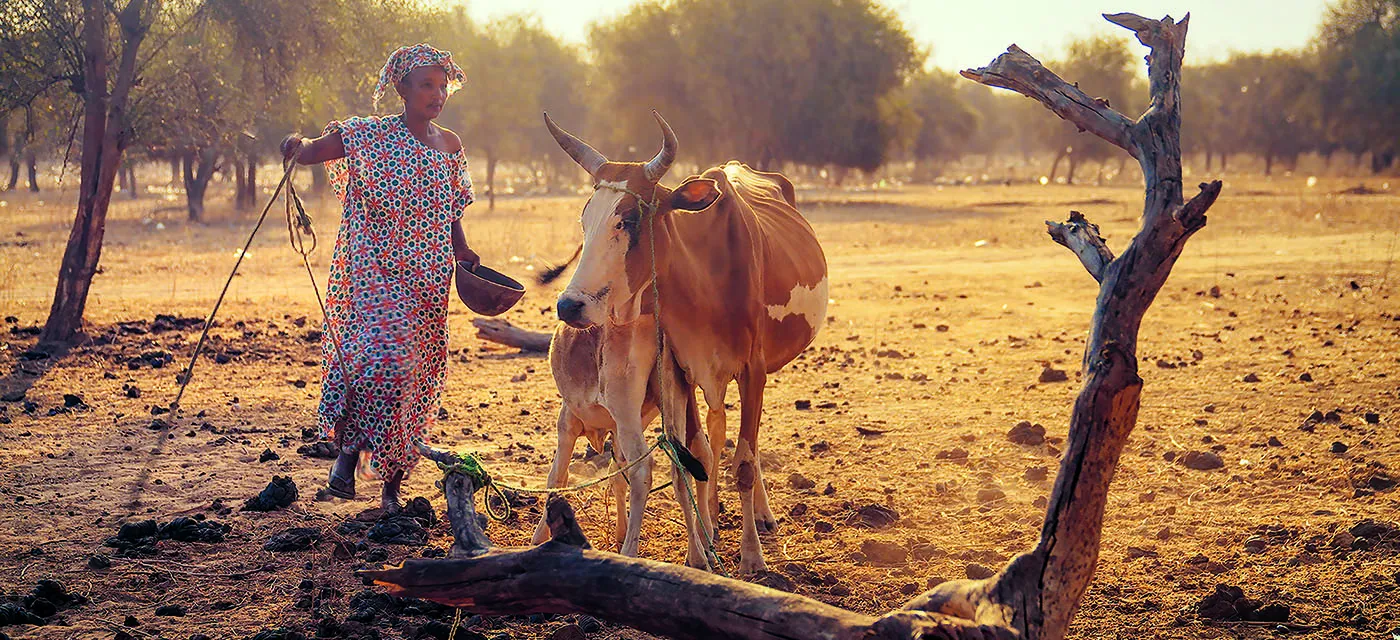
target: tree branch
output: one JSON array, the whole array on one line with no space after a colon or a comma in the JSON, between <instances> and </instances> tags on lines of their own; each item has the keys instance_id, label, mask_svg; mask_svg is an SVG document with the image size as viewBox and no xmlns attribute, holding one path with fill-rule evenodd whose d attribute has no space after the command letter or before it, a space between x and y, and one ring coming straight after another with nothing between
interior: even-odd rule
<instances>
[{"instance_id":1,"label":"tree branch","mask_svg":"<svg viewBox=\"0 0 1400 640\"><path fill-rule=\"evenodd\" d=\"M494 548L482 529L479 516L474 510L474 494L477 487L471 478L460 472L450 471L444 475L442 486L447 502L449 520L455 541L449 555L453 558L469 558L484 555ZM418 450L425 458L449 467L454 467L462 463L462 459L453 452L435 449L421 443Z\"/></svg>"},{"instance_id":2,"label":"tree branch","mask_svg":"<svg viewBox=\"0 0 1400 640\"><path fill-rule=\"evenodd\" d=\"M1102 282L1105 270L1114 257L1100 235L1098 226L1091 223L1078 211L1071 211L1067 222L1061 223L1046 221L1048 234L1058 243L1072 250L1078 257L1086 269L1097 281Z\"/></svg>"},{"instance_id":3,"label":"tree branch","mask_svg":"<svg viewBox=\"0 0 1400 640\"><path fill-rule=\"evenodd\" d=\"M1132 140L1131 133L1133 121L1111 108L1106 101L1090 97L1077 87L1066 82L1016 45L1011 45L1005 53L997 57L989 66L961 71L962 76L985 85L1009 89L1038 101L1064 119L1074 124L1082 131L1088 131L1123 149L1137 159L1139 153Z\"/></svg>"}]
</instances>

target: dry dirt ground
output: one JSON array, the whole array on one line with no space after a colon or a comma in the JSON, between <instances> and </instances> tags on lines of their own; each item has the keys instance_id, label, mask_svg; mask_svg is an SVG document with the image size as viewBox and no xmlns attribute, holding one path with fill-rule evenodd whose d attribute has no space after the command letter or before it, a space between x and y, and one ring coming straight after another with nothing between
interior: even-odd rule
<instances>
[{"instance_id":1,"label":"dry dirt ground","mask_svg":"<svg viewBox=\"0 0 1400 640\"><path fill-rule=\"evenodd\" d=\"M175 397L176 379L252 220L213 201L209 225L185 224L178 194L116 200L88 310L90 341L64 355L34 360L32 328L43 320L72 213L70 194L0 194L0 307L9 318L0 346L1 390L24 398L0 403L0 592L22 596L50 578L88 600L58 612L47 626L0 626L14 638L252 636L264 630L394 638L445 637L451 610L374 597L352 572L369 564L440 552L451 543L444 524L431 527L426 546L379 544L344 522L371 506L378 484L362 480L358 502L314 502L328 462L297 454L318 400L320 313L277 219L264 230L236 280L178 415L152 415ZM1369 194L1343 193L1359 179L1227 176L1223 194L1142 325L1143 407L1110 492L1099 568L1070 633L1076 638L1388 638L1400 622L1400 400L1400 183L1368 177ZM884 613L934 582L997 566L1035 542L1063 440L1096 287L1071 255L1046 237L1042 221L1082 210L1120 250L1135 231L1142 198L1140 186L1101 187L1017 185L801 192L799 196L828 253L832 286L828 324L809 352L770 380L760 445L780 530L763 541L772 584L859 612ZM544 359L476 340L467 309L453 301L450 373L435 443L482 454L492 472L517 484L541 487L553 447L557 396ZM468 236L487 262L515 274L572 251L583 197L502 199L493 214L478 203L468 213ZM152 554L103 545L125 523L182 517L203 517L229 526L223 542L158 541ZM592 638L643 638L637 632L568 617L477 619L466 613L461 638L573 637L559 627L581 622ZM1209 620L1197 604L1222 584L1240 587L1246 597L1289 607L1287 626ZM664 491L651 499L641 554L677 563L684 555L680 513ZM612 547L609 503L599 489L572 498L593 544ZM269 513L238 510L276 475L292 477L301 495L290 508ZM533 289L508 319L531 329L550 329L557 286ZM516 521L487 529L497 545L527 544L539 507L525 506ZM311 528L320 541L303 552L265 552L267 539L291 527ZM737 565L736 496L727 482L720 554L728 567ZM324 242L315 259L323 282L337 211L324 201L310 203ZM407 482L407 492L443 508L434 470L424 467ZM1045 426L1044 443L1017 444L1007 434L1021 421ZM1223 467L1198 471L1181 463L1185 453L1216 454ZM1067 372L1067 382L1041 382L1046 366ZM889 508L898 518L870 520L871 504ZM183 618L155 615L164 604L185 607ZM96 553L109 558L109 569L89 566Z\"/></svg>"}]
</instances>

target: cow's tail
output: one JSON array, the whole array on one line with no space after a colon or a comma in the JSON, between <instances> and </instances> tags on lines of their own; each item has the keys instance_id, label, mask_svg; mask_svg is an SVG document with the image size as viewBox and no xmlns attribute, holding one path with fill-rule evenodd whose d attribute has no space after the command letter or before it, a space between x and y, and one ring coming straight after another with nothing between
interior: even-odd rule
<instances>
[{"instance_id":1,"label":"cow's tail","mask_svg":"<svg viewBox=\"0 0 1400 640\"><path fill-rule=\"evenodd\" d=\"M562 264L551 266L539 275L537 279L540 285L546 285L556 280L581 256L582 244L580 244L570 258Z\"/></svg>"}]
</instances>

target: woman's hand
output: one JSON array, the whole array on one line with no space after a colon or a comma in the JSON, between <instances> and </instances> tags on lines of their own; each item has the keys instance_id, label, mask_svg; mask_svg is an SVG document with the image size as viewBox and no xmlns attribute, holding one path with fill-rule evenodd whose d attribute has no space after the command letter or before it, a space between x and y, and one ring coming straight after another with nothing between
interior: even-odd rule
<instances>
[{"instance_id":1,"label":"woman's hand","mask_svg":"<svg viewBox=\"0 0 1400 640\"><path fill-rule=\"evenodd\" d=\"M478 254L468 247L461 247L454 250L456 260L460 263L466 263L469 269L474 271L476 267L480 264L480 258Z\"/></svg>"},{"instance_id":2,"label":"woman's hand","mask_svg":"<svg viewBox=\"0 0 1400 640\"><path fill-rule=\"evenodd\" d=\"M287 135L280 144L279 148L284 157L284 163L291 161L303 144L304 140L299 134L293 133Z\"/></svg>"},{"instance_id":3,"label":"woman's hand","mask_svg":"<svg viewBox=\"0 0 1400 640\"><path fill-rule=\"evenodd\" d=\"M476 267L480 264L480 258L478 254L468 247L460 220L453 222L451 226L451 238L453 253L457 262L465 262L470 270L474 271Z\"/></svg>"}]
</instances>

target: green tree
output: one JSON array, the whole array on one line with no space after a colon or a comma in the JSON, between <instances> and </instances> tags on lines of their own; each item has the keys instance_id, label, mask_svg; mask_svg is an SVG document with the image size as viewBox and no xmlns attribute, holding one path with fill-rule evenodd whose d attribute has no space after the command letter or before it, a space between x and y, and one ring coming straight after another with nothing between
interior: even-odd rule
<instances>
[{"instance_id":1,"label":"green tree","mask_svg":"<svg viewBox=\"0 0 1400 640\"><path fill-rule=\"evenodd\" d=\"M40 339L46 343L66 343L76 334L81 324L89 290L100 256L106 216L122 154L131 141L128 101L136 85L138 52L163 9L159 0L129 0L120 6L101 0L12 0L0 14L0 73L7 90L0 93L0 113L31 104L57 86L65 85L83 99L79 197L74 224L62 259L53 303Z\"/></svg>"},{"instance_id":2,"label":"green tree","mask_svg":"<svg viewBox=\"0 0 1400 640\"><path fill-rule=\"evenodd\" d=\"M911 154L915 159L932 163L953 160L972 150L972 141L981 128L983 117L966 100L966 92L960 90L966 83L953 74L936 70L922 72L912 78L907 88L910 106L918 118L917 133L913 138Z\"/></svg>"},{"instance_id":3,"label":"green tree","mask_svg":"<svg viewBox=\"0 0 1400 640\"><path fill-rule=\"evenodd\" d=\"M1316 148L1318 129L1311 89L1317 85L1312 73L1305 65L1300 55L1290 52L1276 52L1271 54L1236 54L1227 63L1228 74L1238 89L1221 102L1221 113L1226 125L1238 131L1240 150L1256 155L1265 161L1265 175L1271 174L1274 162L1282 159L1290 168L1296 165L1298 155Z\"/></svg>"},{"instance_id":4,"label":"green tree","mask_svg":"<svg viewBox=\"0 0 1400 640\"><path fill-rule=\"evenodd\" d=\"M525 15L508 16L477 27L459 9L443 17L441 41L452 49L454 57L466 70L468 81L460 96L448 102L443 119L462 127L470 151L484 154L486 165L486 189L490 209L494 210L497 167L503 160L527 163L555 143L540 123L540 112L545 109L582 118L584 107L580 99L584 85L584 66L578 51L565 46L542 27L537 18Z\"/></svg>"},{"instance_id":5,"label":"green tree","mask_svg":"<svg viewBox=\"0 0 1400 640\"><path fill-rule=\"evenodd\" d=\"M1116 36L1097 35L1073 39L1067 48L1065 60L1054 63L1053 68L1058 75L1075 83L1090 96L1107 100L1109 104L1121 112L1135 115L1140 109L1138 102L1134 100L1137 65L1128 39ZM1055 177L1061 159L1068 159L1066 183L1072 185L1078 163L1089 160L1103 161L1122 152L1096 136L1081 134L1075 125L1061 120L1047 121L1041 132L1042 144L1055 154L1050 177Z\"/></svg>"},{"instance_id":6,"label":"green tree","mask_svg":"<svg viewBox=\"0 0 1400 640\"><path fill-rule=\"evenodd\" d=\"M1400 151L1400 0L1339 0L1331 5L1315 44L1319 65L1318 81L1320 92L1326 99L1319 102L1321 124L1329 142L1358 155L1368 152L1372 153L1372 171L1378 172L1392 165Z\"/></svg>"},{"instance_id":7,"label":"green tree","mask_svg":"<svg viewBox=\"0 0 1400 640\"><path fill-rule=\"evenodd\" d=\"M654 125L644 115L648 108L658 108L681 134L683 156L713 161L736 157L761 167L776 167L785 162L866 169L877 169L913 121L913 113L900 90L925 59L893 12L867 0L675 0L668 2L652 0L636 4L628 13L596 27L590 37L601 95L598 112L614 114L612 130L601 132L601 145L635 156L656 145Z\"/></svg>"}]
</instances>

